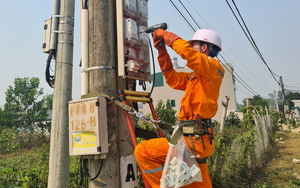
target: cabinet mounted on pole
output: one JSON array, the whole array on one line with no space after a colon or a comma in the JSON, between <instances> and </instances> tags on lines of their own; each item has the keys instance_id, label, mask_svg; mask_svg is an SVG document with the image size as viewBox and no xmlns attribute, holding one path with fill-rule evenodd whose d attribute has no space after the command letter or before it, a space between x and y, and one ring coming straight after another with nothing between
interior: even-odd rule
<instances>
[{"instance_id":1,"label":"cabinet mounted on pole","mask_svg":"<svg viewBox=\"0 0 300 188\"><path fill-rule=\"evenodd\" d=\"M148 2L145 0L117 0L117 30L118 52L118 76L126 77L131 79L151 82L150 56L149 55L149 35L143 31L147 28L148 24Z\"/></svg>"},{"instance_id":2,"label":"cabinet mounted on pole","mask_svg":"<svg viewBox=\"0 0 300 188\"><path fill-rule=\"evenodd\" d=\"M108 153L108 145L107 122L106 99L103 97L93 97L91 98L83 99L69 102L69 152L70 156L79 155L92 155L103 154Z\"/></svg>"}]
</instances>

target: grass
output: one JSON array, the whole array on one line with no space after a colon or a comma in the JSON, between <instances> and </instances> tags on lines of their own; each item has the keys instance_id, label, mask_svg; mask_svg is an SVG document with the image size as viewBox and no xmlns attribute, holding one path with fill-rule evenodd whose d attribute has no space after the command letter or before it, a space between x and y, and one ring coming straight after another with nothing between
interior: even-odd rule
<instances>
[{"instance_id":1,"label":"grass","mask_svg":"<svg viewBox=\"0 0 300 188\"><path fill-rule=\"evenodd\" d=\"M300 179L297 178L292 174L297 173L300 175L300 164L295 164L291 161L295 158L300 159L300 133L289 133L284 135L280 134L275 135L278 138L283 137L285 144L275 143L269 152L269 156L265 170L261 177L256 179L253 187L258 188L295 188L300 187Z\"/></svg>"}]
</instances>

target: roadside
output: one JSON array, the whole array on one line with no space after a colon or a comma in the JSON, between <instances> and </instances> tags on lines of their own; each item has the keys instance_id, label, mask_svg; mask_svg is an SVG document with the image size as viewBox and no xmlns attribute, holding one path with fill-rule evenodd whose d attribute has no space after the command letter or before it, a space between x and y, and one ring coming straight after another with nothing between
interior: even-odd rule
<instances>
[{"instance_id":1,"label":"roadside","mask_svg":"<svg viewBox=\"0 0 300 188\"><path fill-rule=\"evenodd\" d=\"M293 129L299 132L287 133L288 132L283 125L284 132L280 132L276 133L273 146L268 155L269 157L269 161L266 166L265 171L261 178L257 179L256 183L254 185L255 188L293 188L300 187L300 162L296 163L296 159L300 159L300 135L299 130ZM275 141L276 137L278 140Z\"/></svg>"}]
</instances>

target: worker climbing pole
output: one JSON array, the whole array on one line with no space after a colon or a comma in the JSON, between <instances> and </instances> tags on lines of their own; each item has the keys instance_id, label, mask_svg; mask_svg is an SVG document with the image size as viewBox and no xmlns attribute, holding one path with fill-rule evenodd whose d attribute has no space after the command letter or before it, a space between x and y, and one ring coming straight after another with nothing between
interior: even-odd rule
<instances>
[{"instance_id":1,"label":"worker climbing pole","mask_svg":"<svg viewBox=\"0 0 300 188\"><path fill-rule=\"evenodd\" d=\"M158 58L159 64L166 80L169 86L175 89L184 90L185 93L181 101L181 107L178 116L180 122L177 126L170 141L165 138L153 139L144 141L137 146L135 150L135 155L139 165L151 187L156 188L163 187L212 187L211 181L207 165L207 158L213 154L214 150L214 143L212 130L211 119L216 113L218 108L217 103L220 88L224 74L224 69L215 58L221 50L221 40L219 35L214 31L205 29L199 30L195 33L192 40L188 41L182 39L174 33L159 29L152 33L154 44L159 53ZM193 70L193 73L176 72L173 68L170 58L167 51L167 46L171 48L184 59L188 60L186 66ZM163 40L166 45L159 45Z\"/></svg>"}]
</instances>

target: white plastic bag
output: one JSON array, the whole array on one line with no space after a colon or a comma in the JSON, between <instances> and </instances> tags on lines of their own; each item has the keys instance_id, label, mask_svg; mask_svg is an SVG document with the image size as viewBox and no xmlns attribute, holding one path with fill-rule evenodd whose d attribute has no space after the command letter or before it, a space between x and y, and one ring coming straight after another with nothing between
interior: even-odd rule
<instances>
[{"instance_id":1,"label":"white plastic bag","mask_svg":"<svg viewBox=\"0 0 300 188\"><path fill-rule=\"evenodd\" d=\"M169 146L169 148L164 167L162 176L160 182L160 187L163 188L177 188L188 185L194 182L203 182L201 171L197 162L190 150L183 136L182 135L178 142L173 148L173 146Z\"/></svg>"}]
</instances>

